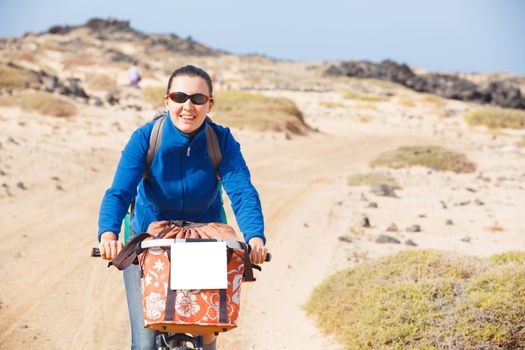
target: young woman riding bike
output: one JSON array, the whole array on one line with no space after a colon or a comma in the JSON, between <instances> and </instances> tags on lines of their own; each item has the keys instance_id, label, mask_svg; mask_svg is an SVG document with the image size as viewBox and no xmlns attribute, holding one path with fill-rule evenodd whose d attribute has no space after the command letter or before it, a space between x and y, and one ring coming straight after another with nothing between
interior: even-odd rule
<instances>
[{"instance_id":1,"label":"young woman riding bike","mask_svg":"<svg viewBox=\"0 0 525 350\"><path fill-rule=\"evenodd\" d=\"M231 201L238 225L251 249L250 258L253 264L263 264L267 253L263 218L259 196L250 179L250 173L241 152L240 145L234 138L229 129L214 123L207 116L214 106L212 81L208 73L197 67L188 65L176 69L169 78L165 100L168 115L163 126L160 146L145 177L147 152L154 121L150 122L136 130L123 151L111 186L106 192L100 207L98 238L101 258L113 260L123 248L123 242L118 240L122 222L133 199L136 203L130 220L132 232L145 232L151 222L163 220L181 220L200 223L219 222L221 218L222 200L220 194L218 177L210 160L205 135L205 126L210 123L217 135L222 156L218 171L223 186ZM144 328L141 300L140 273L137 265L132 265L123 272L132 332L132 349L154 349L157 332ZM214 334L203 334L205 349L216 350L216 338Z\"/></svg>"}]
</instances>

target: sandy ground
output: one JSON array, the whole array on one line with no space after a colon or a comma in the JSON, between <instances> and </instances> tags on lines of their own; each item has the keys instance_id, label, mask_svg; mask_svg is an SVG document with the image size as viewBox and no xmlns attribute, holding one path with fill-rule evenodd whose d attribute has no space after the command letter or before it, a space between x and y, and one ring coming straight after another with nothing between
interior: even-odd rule
<instances>
[{"instance_id":1,"label":"sandy ground","mask_svg":"<svg viewBox=\"0 0 525 350\"><path fill-rule=\"evenodd\" d=\"M283 135L261 134L235 130L263 202L269 247L274 261L264 265L256 283L244 285L239 328L220 336L219 349L340 349L335 341L322 335L301 308L316 285L333 272L373 258L405 249L435 248L482 256L504 251L525 249L525 230L519 219L525 205L525 151L514 144L522 135L510 132L494 137L483 130L467 128L459 116L472 106L454 102L438 108L449 117L430 116L425 106L409 109L387 102L369 111L358 102L344 101L345 108L322 107L321 102L341 100L335 93L276 91L268 94L290 97L304 113L306 121L320 131L288 140ZM2 187L0 191L0 278L2 282L0 298L0 349L123 349L129 347L128 318L121 273L114 269L107 269L103 261L89 257L90 248L95 244L99 203L109 184L121 150L133 129L148 119L147 114L115 109L102 114L93 107L84 107L80 117L66 120L36 115L15 109L0 108L0 166ZM382 152L403 145L428 145L441 145L466 153L479 167L474 174L461 175L431 171L421 168L394 170L368 168L368 162ZM371 193L367 186L351 187L346 184L347 175L371 171L390 173L399 183L398 198L381 197ZM404 241L409 238L417 244L417 248L401 244L375 244L375 236L386 233ZM369 217L372 227L364 228L359 224L363 216ZM407 232L406 227L415 224L422 226L422 232ZM399 232L385 232L392 222L399 228ZM369 208L370 202L375 202L378 208Z\"/></svg>"}]
</instances>

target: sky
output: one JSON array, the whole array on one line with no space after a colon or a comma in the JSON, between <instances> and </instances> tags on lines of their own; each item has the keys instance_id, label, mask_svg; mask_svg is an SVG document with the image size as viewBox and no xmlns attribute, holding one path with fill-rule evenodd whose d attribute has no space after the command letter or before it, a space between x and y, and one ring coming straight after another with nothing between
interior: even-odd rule
<instances>
[{"instance_id":1,"label":"sky","mask_svg":"<svg viewBox=\"0 0 525 350\"><path fill-rule=\"evenodd\" d=\"M184 38L189 36L205 45L237 54L261 54L280 59L308 61L367 60L378 62L388 59L431 71L458 72L506 72L525 75L525 0L257 0L169 0L88 0L0 0L0 37L22 35L27 32L42 32L54 25L79 25L94 17L128 20L134 29L147 33L172 33Z\"/></svg>"}]
</instances>

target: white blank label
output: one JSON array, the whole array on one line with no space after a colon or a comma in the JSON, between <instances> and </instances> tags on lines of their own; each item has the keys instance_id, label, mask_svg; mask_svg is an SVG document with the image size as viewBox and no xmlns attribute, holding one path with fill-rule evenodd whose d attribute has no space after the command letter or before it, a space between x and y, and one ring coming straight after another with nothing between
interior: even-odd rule
<instances>
[{"instance_id":1,"label":"white blank label","mask_svg":"<svg viewBox=\"0 0 525 350\"><path fill-rule=\"evenodd\" d=\"M186 243L178 243L171 245L171 281L170 288L179 290L182 289L227 289L227 247L226 242L188 242Z\"/></svg>"}]
</instances>

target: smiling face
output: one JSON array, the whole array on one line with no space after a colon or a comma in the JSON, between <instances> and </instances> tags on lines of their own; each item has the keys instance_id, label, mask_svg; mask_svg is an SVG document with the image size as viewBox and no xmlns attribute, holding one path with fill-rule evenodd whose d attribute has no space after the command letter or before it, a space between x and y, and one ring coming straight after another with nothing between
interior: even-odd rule
<instances>
[{"instance_id":1,"label":"smiling face","mask_svg":"<svg viewBox=\"0 0 525 350\"><path fill-rule=\"evenodd\" d=\"M201 105L196 105L189 98L183 103L177 103L168 98L165 98L165 104L170 113L172 121L179 130L187 134L191 134L199 128L205 120L206 116L211 110L213 106L213 100L211 99ZM191 76L181 75L173 78L169 91L169 93L176 92L182 92L188 95L200 93L209 96L210 94L208 86L205 80L198 76Z\"/></svg>"}]
</instances>

